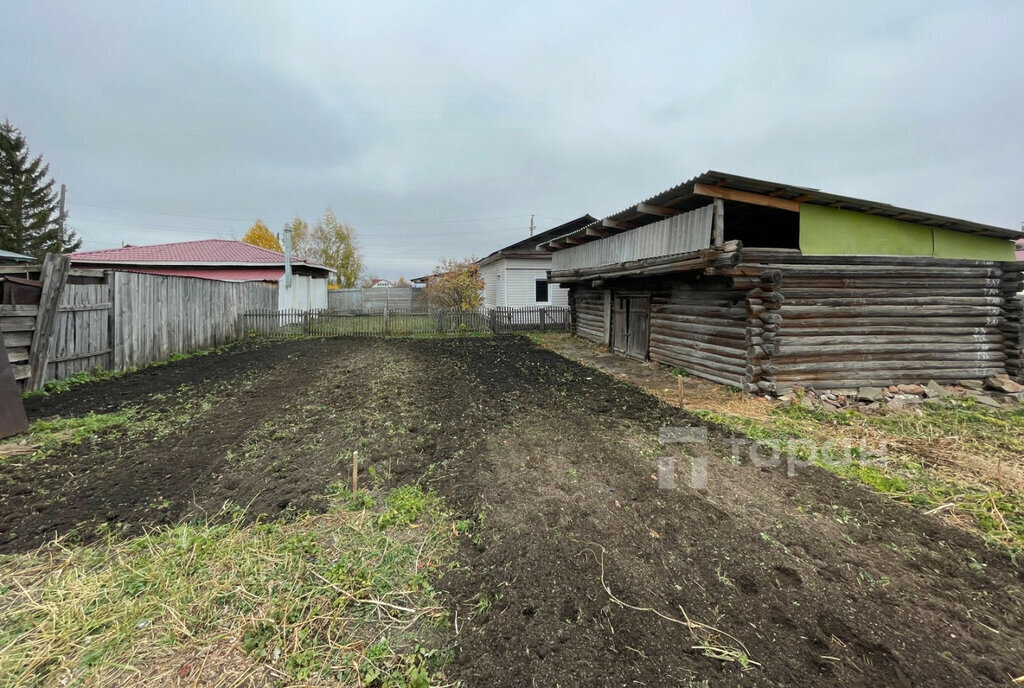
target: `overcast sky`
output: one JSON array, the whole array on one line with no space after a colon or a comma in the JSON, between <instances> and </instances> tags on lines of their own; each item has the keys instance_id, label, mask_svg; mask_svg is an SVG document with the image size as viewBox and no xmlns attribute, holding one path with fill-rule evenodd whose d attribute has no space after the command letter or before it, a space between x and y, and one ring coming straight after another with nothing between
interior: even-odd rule
<instances>
[{"instance_id":1,"label":"overcast sky","mask_svg":"<svg viewBox=\"0 0 1024 688\"><path fill-rule=\"evenodd\" d=\"M218 2L103 3L6 0L0 44L0 115L22 129L34 153L42 153L57 181L68 184L71 224L84 238L86 249L242 235L257 216L276 231L296 213L312 222L328 207L357 229L369 272L388 277L425 275L441 256L481 256L527 235L531 213L541 230L586 213L605 216L712 168L1016 228L1024 218L1024 2L604 2Z\"/></svg>"}]
</instances>

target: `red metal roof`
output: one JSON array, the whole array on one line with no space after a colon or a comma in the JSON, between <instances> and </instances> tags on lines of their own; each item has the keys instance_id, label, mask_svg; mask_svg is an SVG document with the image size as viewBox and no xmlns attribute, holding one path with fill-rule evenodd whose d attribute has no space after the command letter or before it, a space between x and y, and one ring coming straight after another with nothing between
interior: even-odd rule
<instances>
[{"instance_id":1,"label":"red metal roof","mask_svg":"<svg viewBox=\"0 0 1024 688\"><path fill-rule=\"evenodd\" d=\"M73 263L107 263L125 265L201 265L205 264L232 265L284 264L284 254L240 241L211 239L205 240L141 246L126 246L122 248L75 252L69 255ZM293 256L293 263L322 267L310 261Z\"/></svg>"},{"instance_id":2,"label":"red metal roof","mask_svg":"<svg viewBox=\"0 0 1024 688\"><path fill-rule=\"evenodd\" d=\"M252 281L278 282L284 274L283 268L262 268L258 267L248 268L233 268L229 267L213 268L158 268L137 267L125 269L128 272L169 276L192 277L212 280L237 282Z\"/></svg>"}]
</instances>

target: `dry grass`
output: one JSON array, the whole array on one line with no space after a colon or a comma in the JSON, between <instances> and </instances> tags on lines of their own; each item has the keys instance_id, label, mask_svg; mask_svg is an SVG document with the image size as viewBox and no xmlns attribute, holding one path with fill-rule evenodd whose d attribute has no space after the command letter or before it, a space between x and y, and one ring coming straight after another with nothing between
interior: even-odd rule
<instances>
[{"instance_id":1,"label":"dry grass","mask_svg":"<svg viewBox=\"0 0 1024 688\"><path fill-rule=\"evenodd\" d=\"M415 488L403 487L388 494L382 508L374 508L370 500L347 506L342 497L331 511L285 523L246 523L240 511L227 512L202 523L181 525L125 540L110 537L102 545L71 548L57 541L33 553L0 557L0 673L6 686L107 686L128 684L161 686L364 685L425 687L445 658L420 646L448 616L435 600L430 582L449 554L454 529L439 500Z\"/></svg>"}]
</instances>

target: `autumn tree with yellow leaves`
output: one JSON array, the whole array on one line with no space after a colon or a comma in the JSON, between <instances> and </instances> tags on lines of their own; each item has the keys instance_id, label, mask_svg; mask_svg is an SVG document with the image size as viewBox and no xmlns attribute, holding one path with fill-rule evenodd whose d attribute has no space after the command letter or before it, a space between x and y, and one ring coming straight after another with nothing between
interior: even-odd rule
<instances>
[{"instance_id":1,"label":"autumn tree with yellow leaves","mask_svg":"<svg viewBox=\"0 0 1024 688\"><path fill-rule=\"evenodd\" d=\"M283 252L283 248L279 240L261 220L257 219L252 226L243 237L242 241L249 244L278 252Z\"/></svg>"},{"instance_id":2,"label":"autumn tree with yellow leaves","mask_svg":"<svg viewBox=\"0 0 1024 688\"><path fill-rule=\"evenodd\" d=\"M466 310L476 310L482 303L482 291L484 287L484 281L480 274L476 258L461 259L443 258L427 282L425 296L430 307Z\"/></svg>"},{"instance_id":3,"label":"autumn tree with yellow leaves","mask_svg":"<svg viewBox=\"0 0 1024 688\"><path fill-rule=\"evenodd\" d=\"M331 281L331 286L335 288L349 288L357 286L363 271L363 261L354 227L338 219L329 207L323 217L312 227L299 216L285 225L285 230L291 230L292 249L295 256L334 269L336 274Z\"/></svg>"}]
</instances>

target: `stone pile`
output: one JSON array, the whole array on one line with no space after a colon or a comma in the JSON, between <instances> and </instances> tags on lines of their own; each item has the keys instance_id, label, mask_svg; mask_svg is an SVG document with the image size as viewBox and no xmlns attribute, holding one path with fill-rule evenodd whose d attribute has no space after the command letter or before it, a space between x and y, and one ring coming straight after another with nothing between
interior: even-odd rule
<instances>
[{"instance_id":1,"label":"stone pile","mask_svg":"<svg viewBox=\"0 0 1024 688\"><path fill-rule=\"evenodd\" d=\"M812 410L836 411L850 408L867 412L884 408L894 409L903 408L946 396L971 397L981 404L995 408L1017 403L1024 403L1024 385L1015 382L1006 375L979 380L962 380L956 385L941 385L932 380L925 385L911 384L891 385L887 387L864 387L849 389L818 390L811 387L796 386L777 397L777 402L784 405L799 405Z\"/></svg>"}]
</instances>

